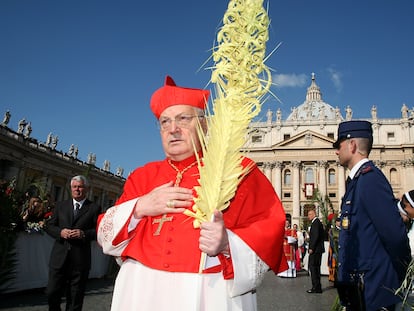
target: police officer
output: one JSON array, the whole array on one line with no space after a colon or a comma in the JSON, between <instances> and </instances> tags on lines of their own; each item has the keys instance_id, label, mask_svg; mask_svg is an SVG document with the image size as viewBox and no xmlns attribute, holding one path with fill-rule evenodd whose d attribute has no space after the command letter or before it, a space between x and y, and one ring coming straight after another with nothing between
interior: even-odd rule
<instances>
[{"instance_id":1,"label":"police officer","mask_svg":"<svg viewBox=\"0 0 414 311\"><path fill-rule=\"evenodd\" d=\"M341 303L347 307L347 311L366 310L394 310L394 305L401 300L393 293L399 288L405 276L406 270L411 258L408 240L403 222L398 212L397 203L390 184L381 171L368 159L373 143L372 127L369 121L347 121L339 124L337 141L333 145L341 165L350 170L345 194L342 199L341 208L341 231L339 239L339 255L337 287Z\"/></svg>"}]
</instances>

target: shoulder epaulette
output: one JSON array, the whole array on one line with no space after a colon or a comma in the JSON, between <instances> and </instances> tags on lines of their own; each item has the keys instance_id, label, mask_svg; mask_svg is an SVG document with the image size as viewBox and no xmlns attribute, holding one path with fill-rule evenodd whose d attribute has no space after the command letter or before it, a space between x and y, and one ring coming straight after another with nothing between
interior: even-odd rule
<instances>
[{"instance_id":1,"label":"shoulder epaulette","mask_svg":"<svg viewBox=\"0 0 414 311\"><path fill-rule=\"evenodd\" d=\"M357 177L361 174L365 174L373 170L373 167L370 165L363 165L358 171L356 175L354 176Z\"/></svg>"},{"instance_id":2,"label":"shoulder epaulette","mask_svg":"<svg viewBox=\"0 0 414 311\"><path fill-rule=\"evenodd\" d=\"M366 166L361 169L361 174L364 174L370 171L372 171L372 166Z\"/></svg>"}]
</instances>

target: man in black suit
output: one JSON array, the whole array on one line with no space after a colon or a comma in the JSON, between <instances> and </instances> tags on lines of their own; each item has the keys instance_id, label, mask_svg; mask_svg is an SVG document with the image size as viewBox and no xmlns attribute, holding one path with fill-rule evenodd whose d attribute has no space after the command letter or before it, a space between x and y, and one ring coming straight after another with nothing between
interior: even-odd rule
<instances>
[{"instance_id":1,"label":"man in black suit","mask_svg":"<svg viewBox=\"0 0 414 311\"><path fill-rule=\"evenodd\" d=\"M321 273L320 271L322 255L325 250L324 247L324 230L323 225L319 219L316 216L315 210L308 210L308 218L311 224L309 235L309 250L308 248L309 258L308 265L311 276L312 284L312 288L306 291L309 293L322 293L321 282Z\"/></svg>"},{"instance_id":2,"label":"man in black suit","mask_svg":"<svg viewBox=\"0 0 414 311\"><path fill-rule=\"evenodd\" d=\"M66 290L66 311L82 310L85 288L91 264L91 241L96 239L96 226L97 218L100 212L100 207L86 198L89 190L89 183L86 177L80 175L72 178L70 185L72 198L61 202L57 203L51 218L47 223L45 229L47 233L55 239L49 262L49 278L47 288L48 302L50 311L60 310L61 299Z\"/></svg>"}]
</instances>

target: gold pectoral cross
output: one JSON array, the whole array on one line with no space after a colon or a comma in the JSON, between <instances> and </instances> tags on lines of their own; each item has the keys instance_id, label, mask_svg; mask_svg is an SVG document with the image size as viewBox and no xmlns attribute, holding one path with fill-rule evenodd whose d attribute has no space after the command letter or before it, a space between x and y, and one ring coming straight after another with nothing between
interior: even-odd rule
<instances>
[{"instance_id":1,"label":"gold pectoral cross","mask_svg":"<svg viewBox=\"0 0 414 311\"><path fill-rule=\"evenodd\" d=\"M153 224L159 223L158 224L157 230L156 230L153 235L156 236L160 235L160 232L162 228L164 223L168 221L172 221L173 220L173 216L171 216L167 217L166 214L163 214L161 218L153 219L152 225Z\"/></svg>"},{"instance_id":2,"label":"gold pectoral cross","mask_svg":"<svg viewBox=\"0 0 414 311\"><path fill-rule=\"evenodd\" d=\"M168 162L172 168L176 171L176 179L174 184L175 188L179 186L185 172L198 163L199 162L195 161L188 166L184 168L184 169L180 171L171 161L172 160L168 160ZM168 221L172 221L173 220L173 216L169 216L168 218L166 214L163 214L161 218L153 219L153 220L152 224L157 224L158 222L158 226L156 230L153 235L153 236L157 236L161 234L160 233L162 229L164 223ZM167 205L167 207L171 207L168 204Z\"/></svg>"},{"instance_id":3,"label":"gold pectoral cross","mask_svg":"<svg viewBox=\"0 0 414 311\"><path fill-rule=\"evenodd\" d=\"M183 176L182 177L182 172L178 172L176 176L176 180L174 186L177 187L178 187L181 181Z\"/></svg>"}]
</instances>

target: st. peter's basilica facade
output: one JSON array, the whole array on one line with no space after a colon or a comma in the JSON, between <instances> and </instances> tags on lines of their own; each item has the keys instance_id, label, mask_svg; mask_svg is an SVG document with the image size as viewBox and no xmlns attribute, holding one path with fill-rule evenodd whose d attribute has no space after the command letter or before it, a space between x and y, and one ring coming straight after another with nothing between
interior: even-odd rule
<instances>
[{"instance_id":1,"label":"st. peter's basilica facade","mask_svg":"<svg viewBox=\"0 0 414 311\"><path fill-rule=\"evenodd\" d=\"M320 217L320 205L314 196L324 199L319 202L330 202L324 207L332 206L336 213L340 207L341 198L345 191L345 182L348 172L339 163L332 145L336 138L339 123L345 120L353 120L351 106L346 107L344 117L339 108L335 108L323 101L321 91L316 83L314 74L312 74L312 81L307 90L305 101L299 106L292 108L289 116L284 120L279 109L275 112L268 111L266 120L262 122L254 122L250 124L248 141L246 148L249 157L255 161L270 180L283 203L286 213L291 214L293 223L301 224L306 220L307 209L316 206ZM414 147L413 112L405 104L395 109L401 109L401 117L397 119L377 119L377 107L371 106L371 119L365 119L372 123L374 140L373 147L369 158L381 169L392 185L395 196L399 197L405 192L414 188L413 152ZM368 196L376 193L367 193Z\"/></svg>"}]
</instances>

